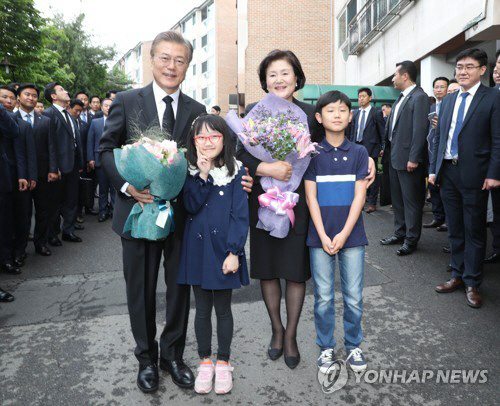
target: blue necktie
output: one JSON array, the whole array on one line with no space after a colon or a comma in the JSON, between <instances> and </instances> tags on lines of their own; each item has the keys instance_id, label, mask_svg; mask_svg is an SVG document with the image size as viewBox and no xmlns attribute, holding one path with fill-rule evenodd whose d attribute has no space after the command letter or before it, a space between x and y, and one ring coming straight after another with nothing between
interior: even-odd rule
<instances>
[{"instance_id":1,"label":"blue necktie","mask_svg":"<svg viewBox=\"0 0 500 406\"><path fill-rule=\"evenodd\" d=\"M452 157L456 157L458 154L458 136L461 130L463 122L466 102L466 99L469 94L468 92L461 93L462 100L459 106L456 122L455 128L453 134L451 144L450 153Z\"/></svg>"},{"instance_id":2,"label":"blue necktie","mask_svg":"<svg viewBox=\"0 0 500 406\"><path fill-rule=\"evenodd\" d=\"M26 114L26 121L29 125L30 124L31 127L33 127L33 122L32 122L30 114Z\"/></svg>"},{"instance_id":3,"label":"blue necktie","mask_svg":"<svg viewBox=\"0 0 500 406\"><path fill-rule=\"evenodd\" d=\"M361 120L356 140L357 142L361 142L365 125L365 110L363 109L362 111Z\"/></svg>"}]
</instances>

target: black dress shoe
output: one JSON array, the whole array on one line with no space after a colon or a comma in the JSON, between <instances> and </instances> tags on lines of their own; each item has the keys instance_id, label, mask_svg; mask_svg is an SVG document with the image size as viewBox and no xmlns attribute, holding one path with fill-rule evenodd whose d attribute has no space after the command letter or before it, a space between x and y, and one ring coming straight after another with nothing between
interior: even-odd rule
<instances>
[{"instance_id":1,"label":"black dress shoe","mask_svg":"<svg viewBox=\"0 0 500 406\"><path fill-rule=\"evenodd\" d=\"M17 267L10 263L6 263L1 266L2 271L6 272L5 273L17 275L22 273L21 269L18 267Z\"/></svg>"},{"instance_id":2,"label":"black dress shoe","mask_svg":"<svg viewBox=\"0 0 500 406\"><path fill-rule=\"evenodd\" d=\"M444 253L449 253L447 254L451 253L451 250L449 246L443 246L442 249Z\"/></svg>"},{"instance_id":3,"label":"black dress shoe","mask_svg":"<svg viewBox=\"0 0 500 406\"><path fill-rule=\"evenodd\" d=\"M39 247L35 247L35 252L42 256L49 256L51 255L51 251L45 246L37 246Z\"/></svg>"},{"instance_id":4,"label":"black dress shoe","mask_svg":"<svg viewBox=\"0 0 500 406\"><path fill-rule=\"evenodd\" d=\"M28 256L29 255L25 252L22 253L15 256L15 257L20 259L24 261Z\"/></svg>"},{"instance_id":5,"label":"black dress shoe","mask_svg":"<svg viewBox=\"0 0 500 406\"><path fill-rule=\"evenodd\" d=\"M434 219L429 223L423 224L422 227L425 228L436 228L442 225L443 223L442 221L438 221Z\"/></svg>"},{"instance_id":6,"label":"black dress shoe","mask_svg":"<svg viewBox=\"0 0 500 406\"><path fill-rule=\"evenodd\" d=\"M76 231L77 230L84 230L85 228L84 226L78 223L75 223L74 227Z\"/></svg>"},{"instance_id":7,"label":"black dress shoe","mask_svg":"<svg viewBox=\"0 0 500 406\"><path fill-rule=\"evenodd\" d=\"M486 258L485 258L483 262L486 264L488 264L500 262L500 253L496 253L494 252L489 256Z\"/></svg>"},{"instance_id":8,"label":"black dress shoe","mask_svg":"<svg viewBox=\"0 0 500 406\"><path fill-rule=\"evenodd\" d=\"M391 245L398 244L404 242L404 238L395 236L396 235L392 235L392 236L385 238L381 239L380 242L383 245Z\"/></svg>"},{"instance_id":9,"label":"black dress shoe","mask_svg":"<svg viewBox=\"0 0 500 406\"><path fill-rule=\"evenodd\" d=\"M11 302L15 300L14 296L0 288L0 302Z\"/></svg>"},{"instance_id":10,"label":"black dress shoe","mask_svg":"<svg viewBox=\"0 0 500 406\"><path fill-rule=\"evenodd\" d=\"M15 257L13 261L14 266L19 267L25 266L24 265L24 260L19 257Z\"/></svg>"},{"instance_id":11,"label":"black dress shoe","mask_svg":"<svg viewBox=\"0 0 500 406\"><path fill-rule=\"evenodd\" d=\"M396 251L397 255L402 256L409 255L413 253L416 249L416 245L411 245L407 243L405 243Z\"/></svg>"},{"instance_id":12,"label":"black dress shoe","mask_svg":"<svg viewBox=\"0 0 500 406\"><path fill-rule=\"evenodd\" d=\"M63 232L62 236L62 240L64 241L73 242L82 242L82 239L74 234L75 233L65 234Z\"/></svg>"},{"instance_id":13,"label":"black dress shoe","mask_svg":"<svg viewBox=\"0 0 500 406\"><path fill-rule=\"evenodd\" d=\"M98 218L98 222L103 222L108 218L108 214L106 213L101 213Z\"/></svg>"},{"instance_id":14,"label":"black dress shoe","mask_svg":"<svg viewBox=\"0 0 500 406\"><path fill-rule=\"evenodd\" d=\"M295 369L299 363L300 361L300 353L298 353L297 356L287 356L285 353L284 358L285 364L291 369Z\"/></svg>"},{"instance_id":15,"label":"black dress shoe","mask_svg":"<svg viewBox=\"0 0 500 406\"><path fill-rule=\"evenodd\" d=\"M173 382L178 386L182 388L190 388L194 386L195 380L194 376L190 368L181 360L173 361L160 358L160 368L165 371L171 374Z\"/></svg>"},{"instance_id":16,"label":"black dress shoe","mask_svg":"<svg viewBox=\"0 0 500 406\"><path fill-rule=\"evenodd\" d=\"M62 246L62 244L61 240L57 237L52 237L48 239L48 243L52 246L59 247L57 246Z\"/></svg>"},{"instance_id":17,"label":"black dress shoe","mask_svg":"<svg viewBox=\"0 0 500 406\"><path fill-rule=\"evenodd\" d=\"M80 224L84 223L84 220L82 216L80 214L78 217L77 215L76 222Z\"/></svg>"},{"instance_id":18,"label":"black dress shoe","mask_svg":"<svg viewBox=\"0 0 500 406\"><path fill-rule=\"evenodd\" d=\"M158 389L159 379L158 368L156 364L152 364L150 365L140 365L137 380L137 385L142 392L149 393L153 392Z\"/></svg>"},{"instance_id":19,"label":"black dress shoe","mask_svg":"<svg viewBox=\"0 0 500 406\"><path fill-rule=\"evenodd\" d=\"M441 232L447 232L448 230L448 226L444 223L442 224L436 228L436 231Z\"/></svg>"}]
</instances>

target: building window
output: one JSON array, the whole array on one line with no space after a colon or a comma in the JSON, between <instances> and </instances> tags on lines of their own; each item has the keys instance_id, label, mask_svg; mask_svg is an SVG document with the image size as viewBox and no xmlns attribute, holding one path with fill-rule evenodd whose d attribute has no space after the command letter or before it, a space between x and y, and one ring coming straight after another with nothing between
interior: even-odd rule
<instances>
[{"instance_id":1,"label":"building window","mask_svg":"<svg viewBox=\"0 0 500 406\"><path fill-rule=\"evenodd\" d=\"M196 90L193 90L192 94L192 98L196 100Z\"/></svg>"},{"instance_id":2,"label":"building window","mask_svg":"<svg viewBox=\"0 0 500 406\"><path fill-rule=\"evenodd\" d=\"M193 39L192 42L193 50L196 49L196 39Z\"/></svg>"},{"instance_id":3,"label":"building window","mask_svg":"<svg viewBox=\"0 0 500 406\"><path fill-rule=\"evenodd\" d=\"M207 89L206 87L202 89L202 98L203 100L207 98L208 96L208 87Z\"/></svg>"},{"instance_id":4,"label":"building window","mask_svg":"<svg viewBox=\"0 0 500 406\"><path fill-rule=\"evenodd\" d=\"M214 6L213 2L212 2L201 10L201 20L206 26L208 23L208 22L212 21L213 17Z\"/></svg>"},{"instance_id":5,"label":"building window","mask_svg":"<svg viewBox=\"0 0 500 406\"><path fill-rule=\"evenodd\" d=\"M196 13L193 13L192 18L192 25L194 26L196 22Z\"/></svg>"},{"instance_id":6,"label":"building window","mask_svg":"<svg viewBox=\"0 0 500 406\"><path fill-rule=\"evenodd\" d=\"M202 63L202 73L203 73L207 72L208 68L208 61L206 61Z\"/></svg>"},{"instance_id":7,"label":"building window","mask_svg":"<svg viewBox=\"0 0 500 406\"><path fill-rule=\"evenodd\" d=\"M342 46L345 42L347 38L347 29L346 14L346 10L344 10L338 19L338 25L337 23L338 28L338 32L339 46Z\"/></svg>"},{"instance_id":8,"label":"building window","mask_svg":"<svg viewBox=\"0 0 500 406\"><path fill-rule=\"evenodd\" d=\"M193 64L192 67L192 73L194 77L196 74L196 64Z\"/></svg>"},{"instance_id":9,"label":"building window","mask_svg":"<svg viewBox=\"0 0 500 406\"><path fill-rule=\"evenodd\" d=\"M208 42L208 36L206 35L204 35L201 40L201 44L202 48L206 47L206 46Z\"/></svg>"},{"instance_id":10,"label":"building window","mask_svg":"<svg viewBox=\"0 0 500 406\"><path fill-rule=\"evenodd\" d=\"M350 1L347 6L347 22L350 23L352 19L356 16L357 12L357 0L350 0Z\"/></svg>"}]
</instances>

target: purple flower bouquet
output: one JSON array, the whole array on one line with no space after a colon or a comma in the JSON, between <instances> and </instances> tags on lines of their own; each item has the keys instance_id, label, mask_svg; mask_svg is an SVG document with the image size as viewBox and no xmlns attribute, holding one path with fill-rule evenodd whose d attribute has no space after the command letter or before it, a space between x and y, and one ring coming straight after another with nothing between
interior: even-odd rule
<instances>
[{"instance_id":1,"label":"purple flower bouquet","mask_svg":"<svg viewBox=\"0 0 500 406\"><path fill-rule=\"evenodd\" d=\"M241 119L232 111L226 116L226 120L231 129L235 132L247 151L256 158L264 162L288 161L292 166L292 175L289 181L280 181L271 177L262 177L260 182L265 193L258 197L260 206L258 214L259 220L256 227L270 232L271 237L285 238L289 232L290 222L293 228L295 218L293 210L299 199L299 195L295 193L308 166L312 155L316 152L316 143L311 142L306 114L296 105L272 94L268 94L252 108L245 118Z\"/></svg>"}]
</instances>

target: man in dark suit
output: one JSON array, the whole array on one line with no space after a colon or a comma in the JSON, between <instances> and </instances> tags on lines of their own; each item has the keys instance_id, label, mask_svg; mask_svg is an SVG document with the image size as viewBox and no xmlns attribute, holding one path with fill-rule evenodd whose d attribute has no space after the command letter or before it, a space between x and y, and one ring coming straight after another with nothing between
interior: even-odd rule
<instances>
[{"instance_id":1,"label":"man in dark suit","mask_svg":"<svg viewBox=\"0 0 500 406\"><path fill-rule=\"evenodd\" d=\"M113 218L113 230L121 236L128 305L132 331L136 342L135 354L139 363L137 385L144 392L152 392L158 389L158 354L160 358L160 367L170 372L174 383L182 387L191 387L195 384L192 372L183 362L183 358L189 310L189 286L177 285L176 281L185 215L181 196L174 203L175 231L164 241L150 241L133 239L129 233L123 233L123 227L133 205L137 202L144 204L152 203L153 199L148 190L137 190L120 176L115 165L113 150L131 142L137 130L144 130L153 126L159 126L181 145L185 145L191 124L196 117L206 111L205 107L182 93L179 88L183 80L192 57L193 47L178 32L168 31L159 34L152 43L151 59L154 81L144 88L118 93L112 104L100 144L101 164L117 192ZM167 286L166 302L167 300L166 324L160 338L160 355L156 338L156 288L158 272L163 250L165 257L165 278Z\"/></svg>"},{"instance_id":2,"label":"man in dark suit","mask_svg":"<svg viewBox=\"0 0 500 406\"><path fill-rule=\"evenodd\" d=\"M53 218L55 214L55 206L56 202L54 198L57 191L57 182L49 182L49 161L56 161L55 149L49 148L50 119L36 112L34 107L38 104L39 90L33 83L24 83L19 86L18 93L19 109L17 113L22 119L32 127L32 131L35 149L36 176L35 181L30 181L31 196L33 200L35 208L35 224L33 238L35 248L35 252L42 256L50 256L51 252L47 245L48 241L49 225L49 220ZM31 200L29 206L29 220L31 220Z\"/></svg>"},{"instance_id":3,"label":"man in dark suit","mask_svg":"<svg viewBox=\"0 0 500 406\"><path fill-rule=\"evenodd\" d=\"M36 151L33 127L34 120L31 115L24 110L21 101L21 97L24 104L30 103L34 106L38 98L37 90L30 88L31 84L21 84L17 90L17 100L19 108L14 115L18 122L19 128L19 138L15 144L16 160L20 157L25 160L25 165L19 169L19 188L14 194L14 219L15 224L14 233L14 262L22 266L27 256L26 251L31 224L32 204L32 191L36 188L36 184L38 179L37 168Z\"/></svg>"},{"instance_id":4,"label":"man in dark suit","mask_svg":"<svg viewBox=\"0 0 500 406\"><path fill-rule=\"evenodd\" d=\"M404 61L396 65L396 71L392 80L395 88L401 90L401 94L393 107L385 129L385 146L384 155L389 165L391 197L394 213L395 230L393 235L380 240L381 244L386 245L404 243L397 251L397 255L410 255L416 248L420 237L422 224L422 212L425 196L425 173L426 137L428 129L428 122L429 104L428 97L421 87L416 85L417 69L414 63L410 61Z\"/></svg>"},{"instance_id":5,"label":"man in dark suit","mask_svg":"<svg viewBox=\"0 0 500 406\"><path fill-rule=\"evenodd\" d=\"M3 106L3 103L0 103L0 174L1 172L0 180L0 260L2 264L4 263L3 252L1 245L3 245L3 236L6 235L6 222L8 214L6 208L8 204L9 194L16 185L10 173L11 169L7 161L4 146L8 140L9 143L18 136L18 126L16 122L8 113ZM0 302L12 302L15 297L8 292L0 288Z\"/></svg>"},{"instance_id":6,"label":"man in dark suit","mask_svg":"<svg viewBox=\"0 0 500 406\"><path fill-rule=\"evenodd\" d=\"M424 228L437 228L438 231L448 231L445 222L445 214L443 204L440 195L439 187L429 183L428 187L430 195L430 199L432 206L433 220L429 223L423 225ZM449 81L446 77L436 77L433 82L433 92L436 98L436 103L430 106L430 113L434 113L438 117L440 107L442 100L447 94L447 92ZM435 126L431 124L427 138L428 152L429 157L428 162L432 161L432 156L435 132Z\"/></svg>"},{"instance_id":7,"label":"man in dark suit","mask_svg":"<svg viewBox=\"0 0 500 406\"><path fill-rule=\"evenodd\" d=\"M377 163L383 142L385 123L382 112L371 106L372 92L370 88L360 88L358 91L358 99L359 109L354 112L350 126L350 140L364 146L367 150L370 157ZM377 174L374 183L368 188L366 197L367 207L366 212L369 213L376 211L379 186Z\"/></svg>"},{"instance_id":8,"label":"man in dark suit","mask_svg":"<svg viewBox=\"0 0 500 406\"><path fill-rule=\"evenodd\" d=\"M100 141L104 132L105 124L112 103L111 99L104 99L102 102L102 107L103 117L93 119L88 133L87 146L87 161L90 168L96 171L99 184L99 214L98 221L102 222L112 215L115 198L115 190L111 184L103 168L102 168L98 153Z\"/></svg>"},{"instance_id":9,"label":"man in dark suit","mask_svg":"<svg viewBox=\"0 0 500 406\"><path fill-rule=\"evenodd\" d=\"M49 180L56 181L60 178L59 183L58 206L63 219L62 237L63 241L74 242L82 242L81 238L74 234L77 215L79 186L79 174L83 167L83 155L80 137L76 122L66 109L70 99L68 94L61 85L56 82L52 82L45 87L44 94L47 101L51 102L52 106L45 110L44 115L50 118L51 128L50 132L49 147L56 149L56 162L50 162L49 175ZM60 230L60 217L58 212L52 222L52 229L49 239L50 244L55 246L62 245L58 237Z\"/></svg>"},{"instance_id":10,"label":"man in dark suit","mask_svg":"<svg viewBox=\"0 0 500 406\"><path fill-rule=\"evenodd\" d=\"M448 233L451 250L452 279L434 288L438 293L449 293L465 286L467 305L477 308L483 304L479 290L486 244L486 222L488 190L500 187L500 93L495 89L483 86L480 81L487 69L488 57L483 50L475 48L463 51L456 57L456 78L461 87L459 91L445 97L442 103L435 137L433 157L430 168L429 182L440 185L441 194L448 222Z\"/></svg>"}]
</instances>

